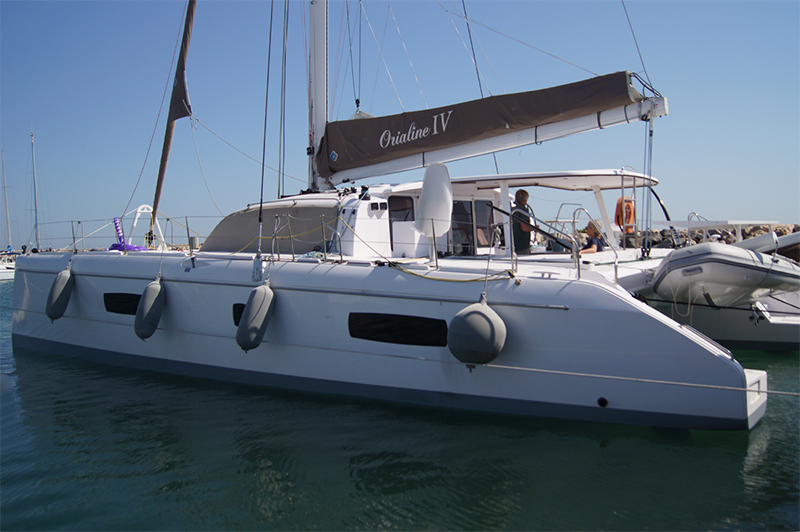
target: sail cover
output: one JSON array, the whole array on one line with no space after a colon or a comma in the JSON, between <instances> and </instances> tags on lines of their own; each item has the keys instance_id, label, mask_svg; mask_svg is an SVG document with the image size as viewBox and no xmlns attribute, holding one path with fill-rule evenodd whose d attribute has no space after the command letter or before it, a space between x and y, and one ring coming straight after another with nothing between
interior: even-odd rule
<instances>
[{"instance_id":1,"label":"sail cover","mask_svg":"<svg viewBox=\"0 0 800 532\"><path fill-rule=\"evenodd\" d=\"M318 174L327 178L340 171L367 166L433 150L450 147L547 124L589 115L637 102L645 98L630 85L628 72L622 71L561 86L521 93L494 96L435 109L403 113L386 117L330 122L326 124L324 136L315 158Z\"/></svg>"}]
</instances>

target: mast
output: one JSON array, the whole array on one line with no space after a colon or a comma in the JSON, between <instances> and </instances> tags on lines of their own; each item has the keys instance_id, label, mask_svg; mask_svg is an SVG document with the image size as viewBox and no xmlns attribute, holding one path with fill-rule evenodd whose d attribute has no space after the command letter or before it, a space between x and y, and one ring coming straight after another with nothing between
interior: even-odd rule
<instances>
[{"instance_id":1,"label":"mast","mask_svg":"<svg viewBox=\"0 0 800 532\"><path fill-rule=\"evenodd\" d=\"M33 174L34 211L34 216L35 220L34 222L35 244L36 250L40 249L39 227L38 206L37 179L36 178L35 152L34 139L34 135L31 131L32 154Z\"/></svg>"},{"instance_id":2,"label":"mast","mask_svg":"<svg viewBox=\"0 0 800 532\"><path fill-rule=\"evenodd\" d=\"M2 165L3 187L5 206L6 217L7 233L7 237L8 249L11 250L11 238L10 223L8 203L7 194L7 189L5 172L4 159L4 152L0 149L0 159L2 159Z\"/></svg>"},{"instance_id":3,"label":"mast","mask_svg":"<svg viewBox=\"0 0 800 532\"><path fill-rule=\"evenodd\" d=\"M187 9L181 46L178 62L176 67L164 141L154 199L150 230L150 235L152 235L155 224L165 175L174 132L175 120L191 115L191 109L188 94L185 72L185 68L191 36L193 21L196 9L196 0L189 0Z\"/></svg>"},{"instance_id":4,"label":"mast","mask_svg":"<svg viewBox=\"0 0 800 532\"><path fill-rule=\"evenodd\" d=\"M318 152L327 121L328 69L328 0L310 0L310 62L309 83L310 87L309 132L309 188L313 191L320 191L321 179L315 163L315 156ZM333 188L330 184L326 179L326 188Z\"/></svg>"}]
</instances>

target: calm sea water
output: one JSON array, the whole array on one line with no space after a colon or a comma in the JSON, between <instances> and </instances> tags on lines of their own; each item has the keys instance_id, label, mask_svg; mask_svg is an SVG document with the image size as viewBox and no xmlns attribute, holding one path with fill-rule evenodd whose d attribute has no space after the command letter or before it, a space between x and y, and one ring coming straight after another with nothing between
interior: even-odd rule
<instances>
[{"instance_id":1,"label":"calm sea water","mask_svg":"<svg viewBox=\"0 0 800 532\"><path fill-rule=\"evenodd\" d=\"M731 433L655 430L647 428L448 412L234 386L114 368L11 348L11 283L0 283L0 370L9 376L11 390L1 394L0 459L0 529L8 530L570 530L800 530L800 398L772 395L765 419L752 431ZM798 354L773 355L757 352L736 352L746 367L767 369L772 389L798 392Z\"/></svg>"}]
</instances>

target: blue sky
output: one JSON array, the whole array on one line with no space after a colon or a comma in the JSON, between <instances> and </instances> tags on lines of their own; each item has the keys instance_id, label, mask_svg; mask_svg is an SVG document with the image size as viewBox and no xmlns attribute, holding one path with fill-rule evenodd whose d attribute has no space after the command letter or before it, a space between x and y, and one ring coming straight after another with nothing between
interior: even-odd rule
<instances>
[{"instance_id":1,"label":"blue sky","mask_svg":"<svg viewBox=\"0 0 800 532\"><path fill-rule=\"evenodd\" d=\"M4 153L14 248L18 248L32 237L31 130L35 135L43 246L65 246L69 241L70 221L80 220L85 235L140 204L152 204L166 113L156 122L183 16L184 1L1 1L0 6L0 146ZM661 182L657 190L673 218L683 220L694 210L709 219L766 220L800 224L800 2L628 1L626 5L651 82L669 101L670 115L655 122L653 173ZM261 160L270 4L264 1L199 1L187 67L189 91L194 113L201 122L193 133L188 118L178 122L160 211L206 235L221 216L259 200L260 166L239 151ZM365 112L388 114L480 98L476 74L461 38L468 40L465 23L449 16L444 9L461 10L461 1L393 0L391 9L405 44L404 49L385 0L364 2L369 22L362 23L360 68L351 69L338 25L345 17L342 2L332 1L332 118L345 119L354 112L354 82ZM500 94L547 87L621 70L644 72L620 1L573 2L466 0L469 17L531 46L526 46L474 23L471 28L486 93ZM498 154L500 172L571 170L643 166L645 131L642 125L626 125ZM286 126L286 193L306 188L307 97L304 72L307 6L294 0L290 2ZM267 165L277 169L282 18L283 2L276 5L267 141ZM553 217L562 201L582 201L592 208L592 199L531 190L537 215ZM450 165L453 176L495 172L492 159L484 157ZM279 190L275 171L267 170L264 197L272 200ZM377 54L374 33L382 46L401 103ZM106 246L113 241L113 229L107 227L89 245ZM374 180L398 182L421 177L417 172ZM0 245L7 244L3 218Z\"/></svg>"}]
</instances>

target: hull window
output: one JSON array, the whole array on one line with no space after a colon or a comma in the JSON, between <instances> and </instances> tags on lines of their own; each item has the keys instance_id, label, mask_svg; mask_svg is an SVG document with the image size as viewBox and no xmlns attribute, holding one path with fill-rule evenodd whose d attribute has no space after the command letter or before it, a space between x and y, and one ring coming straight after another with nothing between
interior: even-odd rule
<instances>
[{"instance_id":1,"label":"hull window","mask_svg":"<svg viewBox=\"0 0 800 532\"><path fill-rule=\"evenodd\" d=\"M439 346L443 347L447 345L447 324L444 320L404 315L365 313L350 313L348 322L350 337L388 343L407 345L430 346Z\"/></svg>"},{"instance_id":2,"label":"hull window","mask_svg":"<svg viewBox=\"0 0 800 532\"><path fill-rule=\"evenodd\" d=\"M105 308L107 312L129 315L136 315L141 294L117 293L105 293L103 294Z\"/></svg>"}]
</instances>

